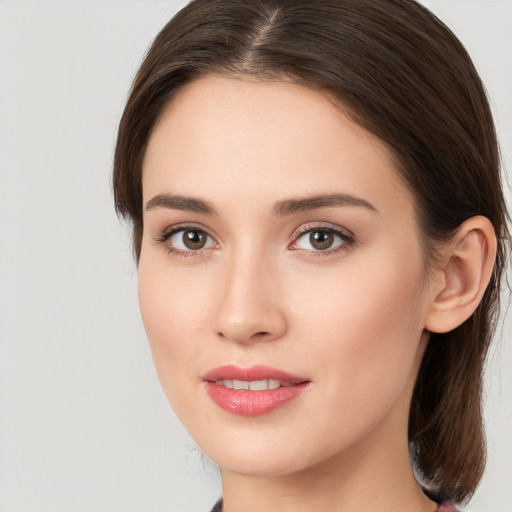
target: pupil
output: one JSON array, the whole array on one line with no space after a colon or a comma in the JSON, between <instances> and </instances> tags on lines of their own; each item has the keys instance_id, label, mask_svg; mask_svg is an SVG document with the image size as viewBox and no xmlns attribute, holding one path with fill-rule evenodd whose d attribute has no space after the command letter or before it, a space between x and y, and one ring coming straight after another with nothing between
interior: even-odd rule
<instances>
[{"instance_id":1,"label":"pupil","mask_svg":"<svg viewBox=\"0 0 512 512\"><path fill-rule=\"evenodd\" d=\"M328 249L333 243L334 239L334 235L330 232L326 231L318 231L310 233L310 243L315 249L322 250Z\"/></svg>"},{"instance_id":2,"label":"pupil","mask_svg":"<svg viewBox=\"0 0 512 512\"><path fill-rule=\"evenodd\" d=\"M183 236L183 241L186 247L190 249L201 249L205 245L206 239L205 234L199 231L186 231Z\"/></svg>"}]
</instances>

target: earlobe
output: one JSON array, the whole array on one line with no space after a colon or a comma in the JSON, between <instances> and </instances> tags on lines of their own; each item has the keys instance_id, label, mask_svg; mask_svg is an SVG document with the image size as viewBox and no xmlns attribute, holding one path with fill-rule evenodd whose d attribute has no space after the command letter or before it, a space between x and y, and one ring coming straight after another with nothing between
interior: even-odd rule
<instances>
[{"instance_id":1,"label":"earlobe","mask_svg":"<svg viewBox=\"0 0 512 512\"><path fill-rule=\"evenodd\" d=\"M454 329L468 319L478 306L491 277L496 256L496 237L492 223L484 216L475 216L463 223L456 235L449 243L445 251L444 263L436 271L437 275L436 284L432 290L432 301L426 319L425 328L431 332L444 333Z\"/></svg>"}]
</instances>

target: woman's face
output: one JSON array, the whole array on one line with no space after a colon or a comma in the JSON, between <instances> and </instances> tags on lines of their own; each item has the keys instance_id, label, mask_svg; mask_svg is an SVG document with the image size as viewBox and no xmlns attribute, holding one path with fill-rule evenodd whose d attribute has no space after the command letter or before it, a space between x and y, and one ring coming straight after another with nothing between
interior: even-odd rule
<instances>
[{"instance_id":1,"label":"woman's face","mask_svg":"<svg viewBox=\"0 0 512 512\"><path fill-rule=\"evenodd\" d=\"M320 93L293 84L257 82L210 76L188 85L166 108L151 137L143 165L144 229L139 271L140 307L159 378L173 409L203 451L225 470L247 474L270 475L289 474L334 458L366 453L375 454L383 447L407 442L407 420L411 393L427 338L423 324L429 305L429 292L411 194L399 178L389 152L380 141L353 122Z\"/></svg>"}]
</instances>

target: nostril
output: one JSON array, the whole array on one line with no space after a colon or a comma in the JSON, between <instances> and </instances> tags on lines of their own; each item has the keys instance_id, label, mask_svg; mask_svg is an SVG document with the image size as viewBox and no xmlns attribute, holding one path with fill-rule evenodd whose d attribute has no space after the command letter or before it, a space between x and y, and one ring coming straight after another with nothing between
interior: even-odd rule
<instances>
[{"instance_id":1,"label":"nostril","mask_svg":"<svg viewBox=\"0 0 512 512\"><path fill-rule=\"evenodd\" d=\"M237 343L262 342L281 338L286 331L287 324L286 319L282 313L275 308L272 310L262 310L260 311L253 307L247 307L241 311L237 311L227 307L213 317L213 331L219 340L236 342Z\"/></svg>"},{"instance_id":2,"label":"nostril","mask_svg":"<svg viewBox=\"0 0 512 512\"><path fill-rule=\"evenodd\" d=\"M270 334L269 332L261 331L262 332L257 332L252 335L251 338L259 338L264 337Z\"/></svg>"},{"instance_id":3,"label":"nostril","mask_svg":"<svg viewBox=\"0 0 512 512\"><path fill-rule=\"evenodd\" d=\"M218 330L217 336L222 339L227 339L235 341L254 341L263 339L270 336L272 334L267 331L259 331L252 334L246 335L242 333L231 333L226 334L226 333Z\"/></svg>"}]
</instances>

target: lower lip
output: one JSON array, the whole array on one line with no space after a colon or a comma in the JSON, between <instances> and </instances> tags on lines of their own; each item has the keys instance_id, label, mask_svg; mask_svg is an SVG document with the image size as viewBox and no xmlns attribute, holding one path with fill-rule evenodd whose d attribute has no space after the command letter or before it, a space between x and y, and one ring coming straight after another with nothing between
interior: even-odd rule
<instances>
[{"instance_id":1,"label":"lower lip","mask_svg":"<svg viewBox=\"0 0 512 512\"><path fill-rule=\"evenodd\" d=\"M228 388L212 382L207 382L206 387L207 393L215 403L223 409L234 414L246 416L256 416L266 414L280 406L299 396L306 388L308 384L307 382L279 388L259 391L237 390Z\"/></svg>"}]
</instances>

